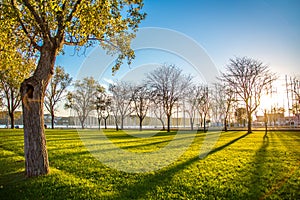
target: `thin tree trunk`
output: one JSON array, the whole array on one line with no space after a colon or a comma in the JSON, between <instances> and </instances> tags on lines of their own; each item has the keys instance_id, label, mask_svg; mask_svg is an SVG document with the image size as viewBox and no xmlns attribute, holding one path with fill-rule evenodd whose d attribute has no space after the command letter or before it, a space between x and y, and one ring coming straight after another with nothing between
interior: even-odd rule
<instances>
[{"instance_id":1,"label":"thin tree trunk","mask_svg":"<svg viewBox=\"0 0 300 200\"><path fill-rule=\"evenodd\" d=\"M204 133L206 133L207 132L206 127L206 117L205 115L203 119L204 129Z\"/></svg>"},{"instance_id":2,"label":"thin tree trunk","mask_svg":"<svg viewBox=\"0 0 300 200\"><path fill-rule=\"evenodd\" d=\"M251 133L252 133L252 119L251 114L248 114L248 131L246 132Z\"/></svg>"},{"instance_id":3,"label":"thin tree trunk","mask_svg":"<svg viewBox=\"0 0 300 200\"><path fill-rule=\"evenodd\" d=\"M224 123L224 131L227 132L228 131L227 126L227 118L225 116Z\"/></svg>"},{"instance_id":4,"label":"thin tree trunk","mask_svg":"<svg viewBox=\"0 0 300 200\"><path fill-rule=\"evenodd\" d=\"M80 120L82 130L83 129L85 128L84 124L84 120Z\"/></svg>"},{"instance_id":5,"label":"thin tree trunk","mask_svg":"<svg viewBox=\"0 0 300 200\"><path fill-rule=\"evenodd\" d=\"M48 154L46 146L46 140L44 128L44 101L45 91L48 84L53 73L54 66L56 54L56 48L53 48L50 43L44 43L40 53L40 59L37 68L35 72L31 78L25 80L21 85L22 108L23 110L24 138L25 167L25 172L27 177L37 176L47 174L49 173L49 169Z\"/></svg>"},{"instance_id":6,"label":"thin tree trunk","mask_svg":"<svg viewBox=\"0 0 300 200\"><path fill-rule=\"evenodd\" d=\"M117 132L119 129L117 121L115 121L116 129Z\"/></svg>"},{"instance_id":7,"label":"thin tree trunk","mask_svg":"<svg viewBox=\"0 0 300 200\"><path fill-rule=\"evenodd\" d=\"M9 114L11 123L11 129L14 129L15 125L14 118L14 93L12 89L11 90L10 94L11 92L11 102L10 106L11 108L7 110L9 110Z\"/></svg>"},{"instance_id":8,"label":"thin tree trunk","mask_svg":"<svg viewBox=\"0 0 300 200\"><path fill-rule=\"evenodd\" d=\"M190 120L191 129L193 132L194 127L193 126L193 121L191 117Z\"/></svg>"},{"instance_id":9,"label":"thin tree trunk","mask_svg":"<svg viewBox=\"0 0 300 200\"><path fill-rule=\"evenodd\" d=\"M100 131L101 121L101 120L98 116L98 128Z\"/></svg>"},{"instance_id":10,"label":"thin tree trunk","mask_svg":"<svg viewBox=\"0 0 300 200\"><path fill-rule=\"evenodd\" d=\"M124 118L125 117L121 116L121 130L125 129L124 128Z\"/></svg>"},{"instance_id":11,"label":"thin tree trunk","mask_svg":"<svg viewBox=\"0 0 300 200\"><path fill-rule=\"evenodd\" d=\"M55 109L51 108L51 128L54 129L54 121L55 119L54 110Z\"/></svg>"},{"instance_id":12,"label":"thin tree trunk","mask_svg":"<svg viewBox=\"0 0 300 200\"><path fill-rule=\"evenodd\" d=\"M171 122L170 118L171 120L171 115L167 115L167 132L170 132L170 120Z\"/></svg>"},{"instance_id":13,"label":"thin tree trunk","mask_svg":"<svg viewBox=\"0 0 300 200\"><path fill-rule=\"evenodd\" d=\"M142 124L143 118L141 117L139 117L140 121L139 119L139 130L142 131Z\"/></svg>"},{"instance_id":14,"label":"thin tree trunk","mask_svg":"<svg viewBox=\"0 0 300 200\"><path fill-rule=\"evenodd\" d=\"M104 121L105 129L107 129L107 118L104 118Z\"/></svg>"},{"instance_id":15,"label":"thin tree trunk","mask_svg":"<svg viewBox=\"0 0 300 200\"><path fill-rule=\"evenodd\" d=\"M9 112L9 113L11 124L11 129L14 129L15 125L14 114L14 112L13 111Z\"/></svg>"}]
</instances>

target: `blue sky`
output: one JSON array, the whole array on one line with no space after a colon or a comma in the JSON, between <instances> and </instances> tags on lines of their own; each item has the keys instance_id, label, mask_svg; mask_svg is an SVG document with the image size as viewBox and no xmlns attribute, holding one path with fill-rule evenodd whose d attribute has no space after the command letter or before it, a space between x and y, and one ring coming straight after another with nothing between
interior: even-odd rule
<instances>
[{"instance_id":1,"label":"blue sky","mask_svg":"<svg viewBox=\"0 0 300 200\"><path fill-rule=\"evenodd\" d=\"M148 14L146 18L139 27L154 27L165 28L177 31L196 41L207 53L219 70L222 70L230 58L237 56L245 56L257 59L269 65L272 70L280 74L295 74L299 73L300 53L300 0L294 0L214 0L145 0L145 4L144 11ZM79 56L73 54L73 47L65 48L65 54L58 56L56 64L65 67L66 71L75 78L84 61L87 57L83 55ZM95 49L91 48L87 50L86 55L89 55ZM127 65L122 67L128 68Z\"/></svg>"}]
</instances>

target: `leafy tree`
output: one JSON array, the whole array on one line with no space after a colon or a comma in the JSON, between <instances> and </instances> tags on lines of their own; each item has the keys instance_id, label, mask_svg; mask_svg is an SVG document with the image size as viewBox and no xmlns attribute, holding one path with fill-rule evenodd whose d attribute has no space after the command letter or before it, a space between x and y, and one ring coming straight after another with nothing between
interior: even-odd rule
<instances>
[{"instance_id":1,"label":"leafy tree","mask_svg":"<svg viewBox=\"0 0 300 200\"><path fill-rule=\"evenodd\" d=\"M240 57L242 58L230 59L230 63L226 67L226 72L221 73L221 79L224 83L229 85L236 95L243 101L245 105L248 122L248 133L252 133L252 116L256 109L259 107L262 94L264 90L269 88L274 80L277 78L275 74L270 71L268 66L259 61L250 58L244 57Z\"/></svg>"},{"instance_id":2,"label":"leafy tree","mask_svg":"<svg viewBox=\"0 0 300 200\"><path fill-rule=\"evenodd\" d=\"M24 80L30 76L35 67L34 59L30 59L22 56L19 52L15 51L17 52L12 52L9 59L13 59L9 62L2 62L0 65L0 89L4 92L4 100L5 98L4 104L7 109L10 118L11 124L10 122L12 130L15 126L15 112L19 107L21 102L20 85Z\"/></svg>"},{"instance_id":3,"label":"leafy tree","mask_svg":"<svg viewBox=\"0 0 300 200\"><path fill-rule=\"evenodd\" d=\"M21 101L20 89L20 85L24 80L24 79L29 77L35 68L36 66L35 59L28 56L28 54L22 53L19 48L23 42L14 34L13 30L7 29L9 27L13 24L10 20L4 20L2 7L0 4L0 88L3 93L4 103L7 109L10 119L11 123L11 128L14 128L15 114L16 109L20 107L19 106Z\"/></svg>"},{"instance_id":4,"label":"leafy tree","mask_svg":"<svg viewBox=\"0 0 300 200\"><path fill-rule=\"evenodd\" d=\"M51 128L53 129L54 127L55 111L57 104L57 103L61 101L63 97L63 94L68 86L71 84L72 79L69 74L65 72L63 68L59 66L58 65L55 69L55 73L50 82L50 83L47 88L45 98L45 106L48 111L51 115Z\"/></svg>"},{"instance_id":5,"label":"leafy tree","mask_svg":"<svg viewBox=\"0 0 300 200\"><path fill-rule=\"evenodd\" d=\"M111 54L117 53L118 55L113 71L117 70L121 66L123 58L128 58L129 63L134 56L134 52L130 47L130 42L133 37L138 25L145 16L141 11L143 5L142 0L129 1L125 0L98 1L80 0L72 0L68 1L56 0L51 1L7 0L2 0L0 18L9 23L4 33L12 32L18 36L18 40L22 42L21 50L25 52L29 52L39 57L37 67L32 76L24 81L21 86L22 104L24 119L24 141L26 174L28 177L41 175L49 173L49 166L44 127L43 111L45 91L52 75L54 72L54 66L57 54L61 52L64 45L73 45L80 49L80 47L88 47L98 43ZM5 45L5 49L10 48Z\"/></svg>"},{"instance_id":6,"label":"leafy tree","mask_svg":"<svg viewBox=\"0 0 300 200\"><path fill-rule=\"evenodd\" d=\"M147 75L147 82L152 90L156 94L156 98L159 98L158 101L162 102L163 107L165 113L167 117L167 131L170 132L170 127L171 117L175 103L181 98L182 98L191 82L192 77L182 74L182 70L177 67L173 65L164 65L159 67L151 72Z\"/></svg>"},{"instance_id":7,"label":"leafy tree","mask_svg":"<svg viewBox=\"0 0 300 200\"><path fill-rule=\"evenodd\" d=\"M141 132L142 130L143 121L147 114L147 112L150 106L151 101L149 100L151 99L150 92L146 85L136 85L138 86L133 86L132 91L133 91L132 96L133 107L139 119L139 128Z\"/></svg>"},{"instance_id":8,"label":"leafy tree","mask_svg":"<svg viewBox=\"0 0 300 200\"><path fill-rule=\"evenodd\" d=\"M65 104L65 108L70 108L74 110L76 112L82 128L83 130L85 127L85 121L90 113L95 109L94 103L97 95L97 92L101 90L103 88L100 85L94 78L90 77L87 77L82 80L77 80L75 84L74 85L74 91L67 94L67 97L68 103Z\"/></svg>"}]
</instances>

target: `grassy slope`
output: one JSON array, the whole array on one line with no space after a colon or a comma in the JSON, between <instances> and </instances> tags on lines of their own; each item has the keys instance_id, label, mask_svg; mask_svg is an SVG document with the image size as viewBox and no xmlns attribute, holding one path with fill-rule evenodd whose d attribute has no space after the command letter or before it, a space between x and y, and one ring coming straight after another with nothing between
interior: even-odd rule
<instances>
[{"instance_id":1,"label":"grassy slope","mask_svg":"<svg viewBox=\"0 0 300 200\"><path fill-rule=\"evenodd\" d=\"M24 178L23 138L22 130L0 130L0 199L172 199L295 199L300 199L300 193L299 189L300 183L300 132L270 132L267 138L263 138L264 132L258 132L248 135L240 131L223 133L215 147L205 159L199 159L199 151L204 135L199 133L190 147L176 162L158 171L146 173L135 174L118 171L105 166L92 156L83 144L75 130L47 130L47 142L51 171L50 175L29 179ZM146 138L134 138L122 132L107 131L107 134L114 143L127 150L141 152L156 150L164 146L173 138L174 134L159 133L154 137Z\"/></svg>"}]
</instances>

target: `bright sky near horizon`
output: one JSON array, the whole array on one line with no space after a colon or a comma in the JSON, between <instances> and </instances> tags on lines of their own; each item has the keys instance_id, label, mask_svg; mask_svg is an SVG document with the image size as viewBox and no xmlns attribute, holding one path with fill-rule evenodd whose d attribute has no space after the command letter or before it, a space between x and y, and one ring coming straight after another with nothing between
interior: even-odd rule
<instances>
[{"instance_id":1,"label":"bright sky near horizon","mask_svg":"<svg viewBox=\"0 0 300 200\"><path fill-rule=\"evenodd\" d=\"M169 29L184 35L199 44L207 54L217 68L222 71L231 58L242 56L250 57L261 61L266 64L283 79L286 74L291 76L299 74L300 54L300 0L185 0L164 0L160 1L156 0L145 0L144 10L147 14L146 18L140 25L141 28L150 27ZM87 49L85 55L74 55L74 47L64 47L65 54L57 57L56 64L64 67L69 74L75 79L81 75L85 64L102 66L101 57L93 61L90 56L97 53L97 47ZM136 65L142 66L139 71L146 70L147 66L143 64L144 60L149 67L151 62L163 64L163 59L168 60L165 52L159 57L157 52L151 54L151 50L145 50L140 52L136 51ZM128 79L141 78L134 73L135 69L124 65L119 72L120 77L124 77ZM106 69L105 74L104 82L109 83L115 78L110 76L110 70ZM284 91L279 86L276 90L283 92L278 97L282 105L286 104L282 98ZM184 61L178 59L174 59L172 64L184 65ZM133 75L129 76L127 71L131 71ZM151 59L145 57L146 53ZM89 73L93 74L93 70Z\"/></svg>"}]
</instances>

